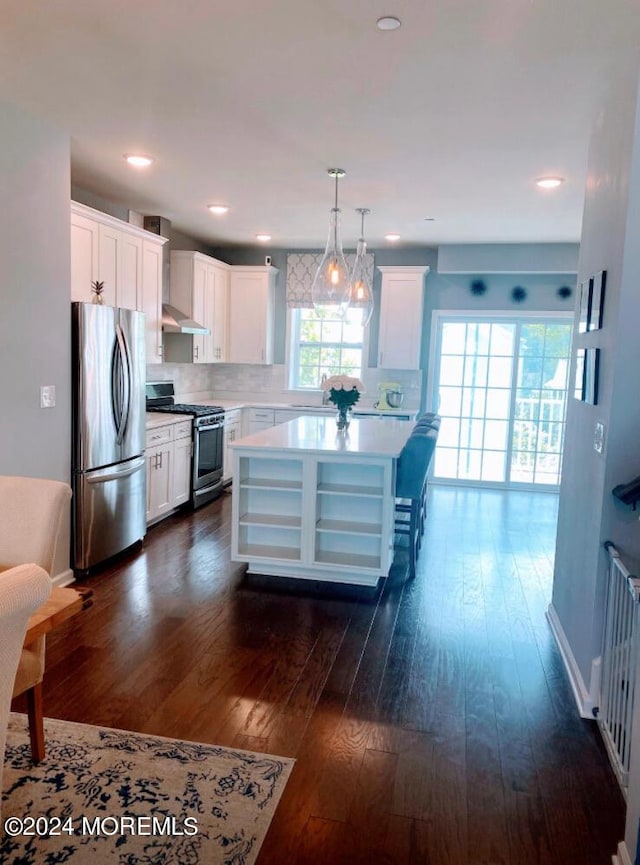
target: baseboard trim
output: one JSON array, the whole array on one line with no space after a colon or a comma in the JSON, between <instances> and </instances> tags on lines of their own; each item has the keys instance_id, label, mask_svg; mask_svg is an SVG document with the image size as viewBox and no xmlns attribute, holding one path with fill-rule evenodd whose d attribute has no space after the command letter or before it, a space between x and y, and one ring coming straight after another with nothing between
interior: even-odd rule
<instances>
[{"instance_id":1,"label":"baseboard trim","mask_svg":"<svg viewBox=\"0 0 640 865\"><path fill-rule=\"evenodd\" d=\"M618 844L617 854L612 855L612 865L633 865L632 861L625 843L624 840Z\"/></svg>"},{"instance_id":2,"label":"baseboard trim","mask_svg":"<svg viewBox=\"0 0 640 865\"><path fill-rule=\"evenodd\" d=\"M67 586L74 582L75 582L75 578L74 573L72 569L66 569L52 578L53 584L58 587L62 587Z\"/></svg>"},{"instance_id":3,"label":"baseboard trim","mask_svg":"<svg viewBox=\"0 0 640 865\"><path fill-rule=\"evenodd\" d=\"M551 602L547 610L547 619L563 660L569 679L578 711L582 718L594 720L593 710L597 705L597 696L592 692L590 693L585 684L558 616Z\"/></svg>"}]
</instances>

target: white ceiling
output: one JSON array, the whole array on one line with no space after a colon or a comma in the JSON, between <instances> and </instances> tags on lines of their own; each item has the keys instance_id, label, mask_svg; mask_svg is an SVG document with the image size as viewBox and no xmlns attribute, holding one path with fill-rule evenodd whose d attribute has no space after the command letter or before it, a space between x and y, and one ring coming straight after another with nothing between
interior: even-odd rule
<instances>
[{"instance_id":1,"label":"white ceiling","mask_svg":"<svg viewBox=\"0 0 640 865\"><path fill-rule=\"evenodd\" d=\"M366 234L371 246L382 244L384 232L399 231L403 243L426 245L457 242L575 241L579 239L588 142L598 99L613 64L623 58L635 63L640 43L639 0L293 0L44 0L3 0L0 39L0 97L50 118L71 135L72 182L129 208L168 217L177 228L214 245L253 243L257 231L269 231L272 247L324 246L334 187L325 170L334 165L348 171L339 188L345 246L354 246L360 226L355 207L371 207ZM135 171L121 157L135 151L155 156L152 168ZM567 178L556 192L540 192L533 180L546 173ZM403 26L395 32L378 32L375 19L389 13L402 18ZM211 217L207 204L225 202L232 208L226 217Z\"/></svg>"}]
</instances>

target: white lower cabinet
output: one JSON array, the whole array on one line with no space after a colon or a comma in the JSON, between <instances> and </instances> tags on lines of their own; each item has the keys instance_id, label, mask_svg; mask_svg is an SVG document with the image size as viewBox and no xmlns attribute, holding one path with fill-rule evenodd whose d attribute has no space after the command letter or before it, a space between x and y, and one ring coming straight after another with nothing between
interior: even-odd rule
<instances>
[{"instance_id":1,"label":"white lower cabinet","mask_svg":"<svg viewBox=\"0 0 640 865\"><path fill-rule=\"evenodd\" d=\"M192 420L182 420L149 430L147 434L147 524L155 522L172 512L175 508L189 501L191 492L192 438Z\"/></svg>"},{"instance_id":2,"label":"white lower cabinet","mask_svg":"<svg viewBox=\"0 0 640 865\"><path fill-rule=\"evenodd\" d=\"M274 426L275 420L275 413L274 409L256 408L249 409L248 430L248 435Z\"/></svg>"},{"instance_id":3,"label":"white lower cabinet","mask_svg":"<svg viewBox=\"0 0 640 865\"><path fill-rule=\"evenodd\" d=\"M233 454L229 444L242 437L241 414L241 409L226 411L225 415L223 453L223 483L227 484L232 481L233 473Z\"/></svg>"}]
</instances>

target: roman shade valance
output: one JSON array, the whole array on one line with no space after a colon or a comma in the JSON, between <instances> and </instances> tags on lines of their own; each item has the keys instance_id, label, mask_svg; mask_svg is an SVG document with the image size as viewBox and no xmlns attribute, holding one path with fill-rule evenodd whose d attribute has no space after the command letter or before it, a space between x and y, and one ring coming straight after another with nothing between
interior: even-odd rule
<instances>
[{"instance_id":1,"label":"roman shade valance","mask_svg":"<svg viewBox=\"0 0 640 865\"><path fill-rule=\"evenodd\" d=\"M288 253L287 258L286 299L288 308L313 308L311 292L312 283L323 256L323 252L312 253L306 252L302 253ZM372 285L374 269L374 253L367 253L366 258L367 275ZM351 272L355 259L355 253L349 253L344 255Z\"/></svg>"}]
</instances>

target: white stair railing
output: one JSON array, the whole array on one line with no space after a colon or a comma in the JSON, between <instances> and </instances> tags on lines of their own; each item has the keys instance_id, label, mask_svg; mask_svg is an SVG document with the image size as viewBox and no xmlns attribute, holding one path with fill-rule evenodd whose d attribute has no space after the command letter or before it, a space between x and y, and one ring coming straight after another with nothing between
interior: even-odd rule
<instances>
[{"instance_id":1,"label":"white stair railing","mask_svg":"<svg viewBox=\"0 0 640 865\"><path fill-rule=\"evenodd\" d=\"M609 556L609 567L603 638L600 696L597 718L613 767L625 792L628 785L628 779L637 666L638 642L640 631L640 581L628 571L614 545L607 540L605 547Z\"/></svg>"}]
</instances>

